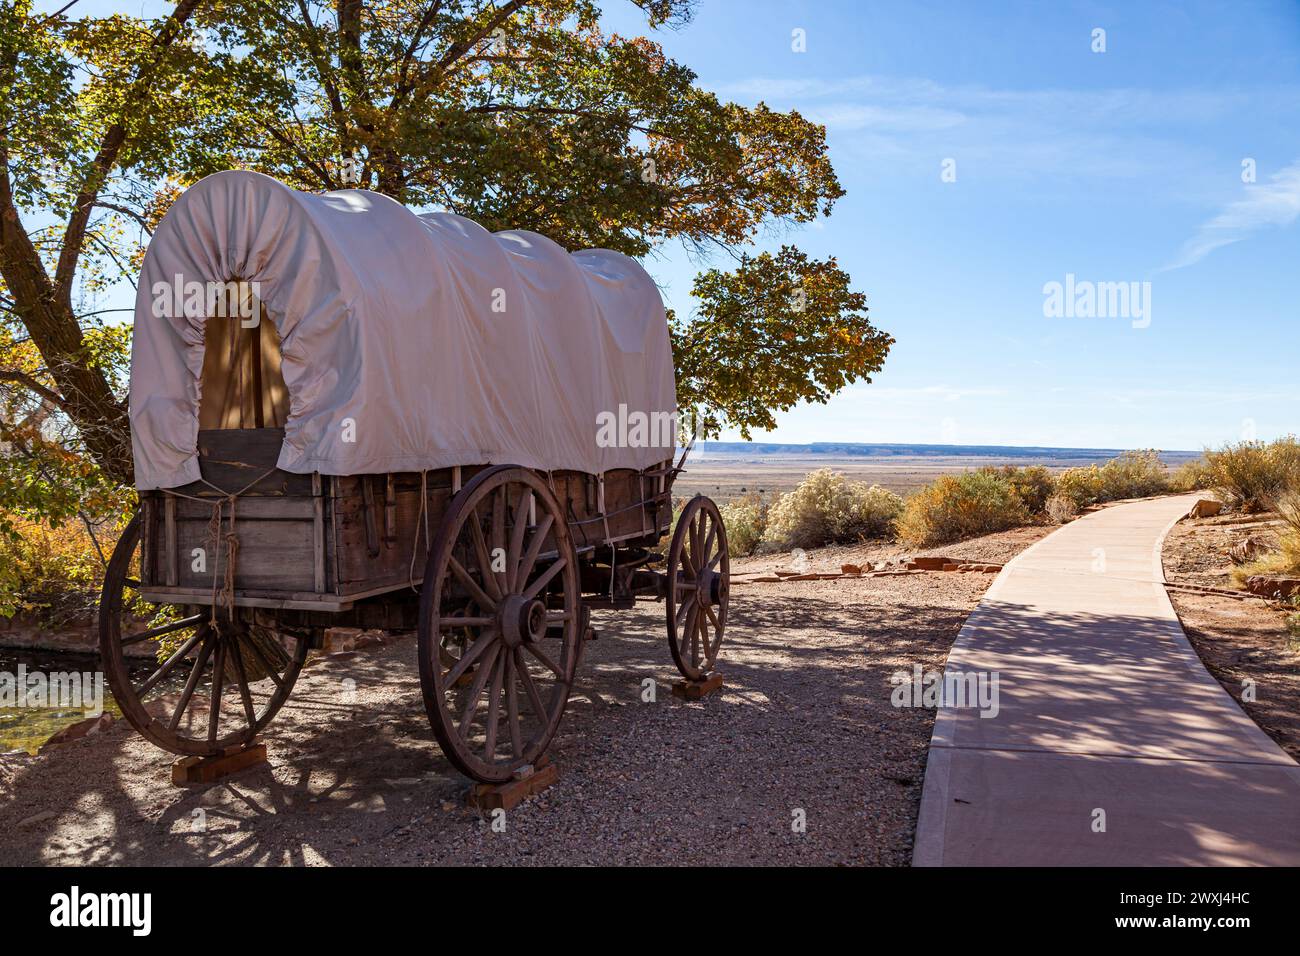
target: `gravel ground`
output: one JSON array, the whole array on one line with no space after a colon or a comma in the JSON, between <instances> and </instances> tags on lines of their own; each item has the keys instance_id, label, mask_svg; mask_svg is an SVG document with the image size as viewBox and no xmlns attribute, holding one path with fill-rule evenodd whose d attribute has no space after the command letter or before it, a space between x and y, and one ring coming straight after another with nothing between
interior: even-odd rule
<instances>
[{"instance_id":1,"label":"gravel ground","mask_svg":"<svg viewBox=\"0 0 1300 956\"><path fill-rule=\"evenodd\" d=\"M394 638L381 647L326 657L304 671L293 698L266 735L271 763L206 788L183 790L169 784L170 756L148 746L121 720L104 732L33 757L0 756L0 864L830 864L905 865L909 862L933 713L891 707L889 675L912 667L941 668L953 639L993 575L937 573L896 577L737 586L721 663L725 690L699 702L679 702L669 691L676 674L664 642L661 605L642 605L633 613L595 615L601 638L589 645L568 711L552 750L561 774L556 785L506 814L502 833L461 804L466 783L441 756L422 713L412 637ZM1022 529L947 550L973 558L1004 561L1047 529ZM814 563L838 564L852 548L808 553ZM646 679L657 683L654 702L641 700ZM752 570L763 562L741 561L733 570Z\"/></svg>"},{"instance_id":2,"label":"gravel ground","mask_svg":"<svg viewBox=\"0 0 1300 956\"><path fill-rule=\"evenodd\" d=\"M1292 757L1300 761L1300 643L1290 639L1284 623L1285 613L1275 604L1254 598L1242 599L1169 590L1169 594L1188 637L1207 668L1255 722ZM1250 535L1267 540L1279 522L1263 515L1258 521L1229 517L1188 520L1178 524L1165 541L1163 559L1166 578L1175 583L1231 589L1229 547ZM1255 700L1243 700L1243 689L1253 682Z\"/></svg>"}]
</instances>

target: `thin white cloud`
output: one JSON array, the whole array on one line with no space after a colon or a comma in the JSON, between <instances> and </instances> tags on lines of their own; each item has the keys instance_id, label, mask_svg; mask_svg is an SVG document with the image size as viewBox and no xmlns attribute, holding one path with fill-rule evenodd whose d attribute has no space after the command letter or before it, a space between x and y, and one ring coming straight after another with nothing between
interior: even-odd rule
<instances>
[{"instance_id":1,"label":"thin white cloud","mask_svg":"<svg viewBox=\"0 0 1300 956\"><path fill-rule=\"evenodd\" d=\"M1248 109L1284 116L1296 114L1300 91L1293 88L1247 89L1017 89L968 84L945 85L926 78L874 75L829 78L752 77L719 87L719 95L743 101L765 100L780 109L795 109L829 129L838 153L855 161L929 171L938 156L956 158L960 174L1028 180L1036 177L1057 185L1064 180L1132 180L1159 177L1165 182L1195 180L1208 161L1205 148L1190 149L1185 132L1224 122Z\"/></svg>"},{"instance_id":2,"label":"thin white cloud","mask_svg":"<svg viewBox=\"0 0 1300 956\"><path fill-rule=\"evenodd\" d=\"M1244 240L1260 230L1271 226L1284 227L1293 223L1300 215L1300 159L1269 177L1268 183L1248 185L1243 198L1230 202L1215 216L1202 225L1194 236L1185 243L1177 259L1161 272L1184 267L1197 263L1215 249Z\"/></svg>"}]
</instances>

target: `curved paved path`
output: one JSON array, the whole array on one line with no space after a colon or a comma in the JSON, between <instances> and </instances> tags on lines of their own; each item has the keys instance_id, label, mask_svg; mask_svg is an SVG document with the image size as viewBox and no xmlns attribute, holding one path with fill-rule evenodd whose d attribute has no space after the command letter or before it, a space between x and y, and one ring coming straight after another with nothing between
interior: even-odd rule
<instances>
[{"instance_id":1,"label":"curved paved path","mask_svg":"<svg viewBox=\"0 0 1300 956\"><path fill-rule=\"evenodd\" d=\"M1203 666L1187 640L1161 582L1160 546L1167 531L1195 500L1195 496L1145 501L1103 509L1070 523L1023 552L1002 571L961 631L949 657L946 674L997 674L997 714L982 718L975 707L941 707L931 741L913 861L915 865L1087 865L1300 864L1300 767L1248 718Z\"/></svg>"}]
</instances>

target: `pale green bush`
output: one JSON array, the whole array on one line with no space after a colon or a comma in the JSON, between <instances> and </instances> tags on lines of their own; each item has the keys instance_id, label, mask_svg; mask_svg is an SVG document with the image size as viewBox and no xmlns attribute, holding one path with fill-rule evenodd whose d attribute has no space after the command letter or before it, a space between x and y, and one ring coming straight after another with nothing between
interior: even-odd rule
<instances>
[{"instance_id":1,"label":"pale green bush","mask_svg":"<svg viewBox=\"0 0 1300 956\"><path fill-rule=\"evenodd\" d=\"M767 523L768 504L757 494L752 493L732 500L719 507L727 535L729 549L733 555L743 556L752 554L762 540Z\"/></svg>"},{"instance_id":2,"label":"pale green bush","mask_svg":"<svg viewBox=\"0 0 1300 956\"><path fill-rule=\"evenodd\" d=\"M1169 478L1169 489L1176 492L1187 492L1211 488L1213 484L1211 472L1207 462L1204 458L1186 462L1174 471Z\"/></svg>"},{"instance_id":3,"label":"pale green bush","mask_svg":"<svg viewBox=\"0 0 1300 956\"><path fill-rule=\"evenodd\" d=\"M1101 497L1103 483L1100 469L1095 465L1067 469L1056 475L1056 496L1068 499L1078 511L1097 502Z\"/></svg>"},{"instance_id":4,"label":"pale green bush","mask_svg":"<svg viewBox=\"0 0 1300 956\"><path fill-rule=\"evenodd\" d=\"M1001 468L990 466L979 469L981 472L1001 478L1020 499L1028 513L1032 515L1042 515L1048 500L1055 490L1055 482L1050 472L1043 466L1016 467L1008 465Z\"/></svg>"},{"instance_id":5,"label":"pale green bush","mask_svg":"<svg viewBox=\"0 0 1300 956\"><path fill-rule=\"evenodd\" d=\"M883 488L850 481L829 469L820 469L809 474L794 490L780 496L769 508L763 543L782 549L819 547L827 544L849 542L886 535L904 504L899 496Z\"/></svg>"},{"instance_id":6,"label":"pale green bush","mask_svg":"<svg viewBox=\"0 0 1300 956\"><path fill-rule=\"evenodd\" d=\"M1098 500L1103 502L1156 495L1169 489L1168 473L1156 450L1143 450L1127 451L1103 464L1099 470L1101 487Z\"/></svg>"}]
</instances>

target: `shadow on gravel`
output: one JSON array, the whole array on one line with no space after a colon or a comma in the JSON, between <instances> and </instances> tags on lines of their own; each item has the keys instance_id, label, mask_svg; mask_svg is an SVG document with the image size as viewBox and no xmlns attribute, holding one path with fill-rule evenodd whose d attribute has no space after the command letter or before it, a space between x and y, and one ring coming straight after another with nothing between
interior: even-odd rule
<instances>
[{"instance_id":1,"label":"shadow on gravel","mask_svg":"<svg viewBox=\"0 0 1300 956\"><path fill-rule=\"evenodd\" d=\"M912 666L939 667L972 602L970 594L932 595L921 605L880 594L842 594L834 600L790 595L737 595L720 665L725 692L688 705L672 697L669 686L678 677L669 656L660 605L595 616L601 638L587 646L567 714L551 750L561 769L560 784L511 813L509 834L498 835L459 803L467 782L453 771L434 743L420 699L413 640L407 639L345 659L327 659L305 670L291 701L265 735L272 764L205 788L179 791L169 783L170 756L152 749L120 722L102 735L20 763L0 804L0 863L242 865L493 863L908 863L933 712L891 707L889 675ZM801 834L790 827L796 810L809 821ZM654 702L643 701L647 678L655 683Z\"/></svg>"}]
</instances>

